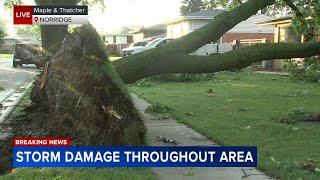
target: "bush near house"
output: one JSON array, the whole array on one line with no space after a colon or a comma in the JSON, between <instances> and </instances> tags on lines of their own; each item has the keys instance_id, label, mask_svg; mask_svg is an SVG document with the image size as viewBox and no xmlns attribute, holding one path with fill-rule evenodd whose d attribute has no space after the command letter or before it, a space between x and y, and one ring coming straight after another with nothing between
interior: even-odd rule
<instances>
[{"instance_id":1,"label":"bush near house","mask_svg":"<svg viewBox=\"0 0 320 180\"><path fill-rule=\"evenodd\" d=\"M285 65L284 68L284 70L288 72L292 77L297 78L303 79L310 82L320 82L320 58L318 57L309 57L311 58L306 58L304 61L304 67L300 68L294 60L288 60Z\"/></svg>"}]
</instances>

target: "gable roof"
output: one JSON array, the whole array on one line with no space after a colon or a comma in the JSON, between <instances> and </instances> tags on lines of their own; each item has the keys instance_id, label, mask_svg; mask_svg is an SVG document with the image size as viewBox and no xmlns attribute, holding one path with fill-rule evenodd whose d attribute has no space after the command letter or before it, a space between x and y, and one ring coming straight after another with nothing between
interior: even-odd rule
<instances>
[{"instance_id":1,"label":"gable roof","mask_svg":"<svg viewBox=\"0 0 320 180\"><path fill-rule=\"evenodd\" d=\"M239 23L230 30L227 32L232 33L274 33L274 27L269 25L267 26L263 26L265 25L258 24L258 22L271 20L272 18L268 16L261 14L257 14L259 15L254 15L243 21Z\"/></svg>"},{"instance_id":2,"label":"gable roof","mask_svg":"<svg viewBox=\"0 0 320 180\"><path fill-rule=\"evenodd\" d=\"M185 16L181 16L178 18L165 22L165 24L171 24L179 22L186 20L191 20L195 19L202 20L210 20L214 18L217 15L223 12L224 12L224 10L218 9L206 9L208 10L203 10L196 12L188 14Z\"/></svg>"},{"instance_id":3,"label":"gable roof","mask_svg":"<svg viewBox=\"0 0 320 180\"><path fill-rule=\"evenodd\" d=\"M208 10L203 10L196 12L185 15L188 17L210 17L212 18L217 15L224 11L225 10L217 9L206 9Z\"/></svg>"},{"instance_id":4,"label":"gable roof","mask_svg":"<svg viewBox=\"0 0 320 180\"><path fill-rule=\"evenodd\" d=\"M108 36L126 36L131 35L130 32L131 31L135 28L132 28L124 26L111 32L103 33L101 33L101 35Z\"/></svg>"},{"instance_id":5,"label":"gable roof","mask_svg":"<svg viewBox=\"0 0 320 180\"><path fill-rule=\"evenodd\" d=\"M166 25L164 24L157 24L155 25L150 26L146 27L142 26L138 28L131 31L129 32L132 34L138 33L144 31L164 31L165 33L166 29Z\"/></svg>"},{"instance_id":6,"label":"gable roof","mask_svg":"<svg viewBox=\"0 0 320 180\"><path fill-rule=\"evenodd\" d=\"M291 20L293 15L291 14L288 15L279 17L271 19L272 20L269 20L258 22L258 24L265 25L271 25L284 24L291 23Z\"/></svg>"}]
</instances>

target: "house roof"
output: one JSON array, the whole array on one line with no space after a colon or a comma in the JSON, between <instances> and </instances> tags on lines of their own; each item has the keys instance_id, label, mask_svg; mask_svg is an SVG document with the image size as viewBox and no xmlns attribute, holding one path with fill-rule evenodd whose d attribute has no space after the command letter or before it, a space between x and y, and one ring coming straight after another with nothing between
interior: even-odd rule
<instances>
[{"instance_id":1,"label":"house roof","mask_svg":"<svg viewBox=\"0 0 320 180\"><path fill-rule=\"evenodd\" d=\"M131 35L130 32L135 29L133 28L127 27L123 26L125 27L122 27L112 32L105 33L101 33L102 35L109 36L126 36Z\"/></svg>"},{"instance_id":2,"label":"house roof","mask_svg":"<svg viewBox=\"0 0 320 180\"><path fill-rule=\"evenodd\" d=\"M17 42L28 42L32 44L41 44L41 41L39 40L35 37L31 35L23 34L17 34L19 35L11 36L7 36L1 39L4 40L15 40Z\"/></svg>"},{"instance_id":3,"label":"house roof","mask_svg":"<svg viewBox=\"0 0 320 180\"><path fill-rule=\"evenodd\" d=\"M271 20L272 18L268 16L261 14L257 14L259 15L254 15L243 21L238 24L230 30L227 32L232 33L274 33L274 27L270 25L264 25L258 24L258 22Z\"/></svg>"},{"instance_id":4,"label":"house roof","mask_svg":"<svg viewBox=\"0 0 320 180\"><path fill-rule=\"evenodd\" d=\"M132 34L138 33L144 31L149 31L147 30L152 31L166 31L166 25L164 24L158 24L150 26L146 27L143 27L143 26L129 32Z\"/></svg>"},{"instance_id":5,"label":"house roof","mask_svg":"<svg viewBox=\"0 0 320 180\"><path fill-rule=\"evenodd\" d=\"M291 20L293 15L291 14L289 15L283 16L271 19L271 20L262 21L257 23L257 24L266 25L273 25L282 24L286 24L291 23Z\"/></svg>"},{"instance_id":6,"label":"house roof","mask_svg":"<svg viewBox=\"0 0 320 180\"><path fill-rule=\"evenodd\" d=\"M198 19L199 20L210 20L212 19L217 15L223 12L224 12L224 10L218 9L206 9L208 10L203 10L196 12L188 14L185 16L181 16L178 18L165 22L165 24L171 24L179 22L186 20Z\"/></svg>"},{"instance_id":7,"label":"house roof","mask_svg":"<svg viewBox=\"0 0 320 180\"><path fill-rule=\"evenodd\" d=\"M211 18L219 14L225 10L217 9L206 9L208 10L203 10L196 12L187 14L186 18L187 17L211 17Z\"/></svg>"}]
</instances>

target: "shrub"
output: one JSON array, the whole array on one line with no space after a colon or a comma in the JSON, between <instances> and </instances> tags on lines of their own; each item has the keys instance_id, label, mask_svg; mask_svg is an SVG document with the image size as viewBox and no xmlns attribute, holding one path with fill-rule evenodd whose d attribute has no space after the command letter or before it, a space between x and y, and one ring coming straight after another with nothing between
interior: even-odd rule
<instances>
[{"instance_id":1,"label":"shrub","mask_svg":"<svg viewBox=\"0 0 320 180\"><path fill-rule=\"evenodd\" d=\"M309 58L307 62L306 61L307 66L304 74L305 79L312 82L320 82L320 60L317 58L316 58L312 57L314 58Z\"/></svg>"},{"instance_id":2,"label":"shrub","mask_svg":"<svg viewBox=\"0 0 320 180\"><path fill-rule=\"evenodd\" d=\"M144 111L153 115L155 115L156 119L165 119L169 118L169 113L172 109L169 107L165 105L163 105L159 103L155 103L151 105Z\"/></svg>"},{"instance_id":3,"label":"shrub","mask_svg":"<svg viewBox=\"0 0 320 180\"><path fill-rule=\"evenodd\" d=\"M314 82L320 82L320 61L319 57L309 57L311 58L306 58L304 61L304 66L303 68L299 68L297 64L294 60L287 60L287 61L283 68L286 71L292 76L296 78L301 78L307 81Z\"/></svg>"},{"instance_id":4,"label":"shrub","mask_svg":"<svg viewBox=\"0 0 320 180\"><path fill-rule=\"evenodd\" d=\"M142 87L154 87L159 83L151 78L144 78L146 79L142 79L134 83L133 86Z\"/></svg>"},{"instance_id":5,"label":"shrub","mask_svg":"<svg viewBox=\"0 0 320 180\"><path fill-rule=\"evenodd\" d=\"M286 61L286 62L283 68L286 71L292 76L295 77L299 77L304 73L304 69L303 68L301 69L299 68L297 63L293 60L289 59L287 60Z\"/></svg>"}]
</instances>

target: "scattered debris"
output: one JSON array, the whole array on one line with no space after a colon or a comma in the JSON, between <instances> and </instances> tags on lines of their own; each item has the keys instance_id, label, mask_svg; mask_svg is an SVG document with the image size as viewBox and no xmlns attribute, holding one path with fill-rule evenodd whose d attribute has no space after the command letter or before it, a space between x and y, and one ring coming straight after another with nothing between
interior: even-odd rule
<instances>
[{"instance_id":1,"label":"scattered debris","mask_svg":"<svg viewBox=\"0 0 320 180\"><path fill-rule=\"evenodd\" d=\"M193 176L194 174L194 173L190 171L187 171L182 175L187 176Z\"/></svg>"},{"instance_id":2,"label":"scattered debris","mask_svg":"<svg viewBox=\"0 0 320 180\"><path fill-rule=\"evenodd\" d=\"M194 116L194 113L192 112L186 112L185 115L188 116Z\"/></svg>"},{"instance_id":3,"label":"scattered debris","mask_svg":"<svg viewBox=\"0 0 320 180\"><path fill-rule=\"evenodd\" d=\"M242 128L242 129L247 130L251 130L251 125L247 125L243 127Z\"/></svg>"},{"instance_id":4,"label":"scattered debris","mask_svg":"<svg viewBox=\"0 0 320 180\"><path fill-rule=\"evenodd\" d=\"M239 111L242 112L247 112L249 110L246 108L240 108Z\"/></svg>"},{"instance_id":5,"label":"scattered debris","mask_svg":"<svg viewBox=\"0 0 320 180\"><path fill-rule=\"evenodd\" d=\"M163 105L159 103L155 103L151 105L145 110L146 113L150 113L150 114L154 115L156 120L167 119L171 116L170 115L169 113L172 109L169 107L165 105Z\"/></svg>"},{"instance_id":6,"label":"scattered debris","mask_svg":"<svg viewBox=\"0 0 320 180\"><path fill-rule=\"evenodd\" d=\"M320 122L320 120L318 121L320 115L316 116L314 116L310 113L305 111L301 108L296 108L294 109L289 111L287 116L279 119L279 122L285 124L296 124L300 122Z\"/></svg>"},{"instance_id":7,"label":"scattered debris","mask_svg":"<svg viewBox=\"0 0 320 180\"><path fill-rule=\"evenodd\" d=\"M7 100L4 101L6 102L13 102L15 101L11 99L7 99Z\"/></svg>"},{"instance_id":8,"label":"scattered debris","mask_svg":"<svg viewBox=\"0 0 320 180\"><path fill-rule=\"evenodd\" d=\"M208 92L208 96L210 97L214 96L214 93L212 89L209 89Z\"/></svg>"},{"instance_id":9,"label":"scattered debris","mask_svg":"<svg viewBox=\"0 0 320 180\"><path fill-rule=\"evenodd\" d=\"M25 88L27 87L24 86L20 87L21 92L22 91L25 91L27 89Z\"/></svg>"},{"instance_id":10,"label":"scattered debris","mask_svg":"<svg viewBox=\"0 0 320 180\"><path fill-rule=\"evenodd\" d=\"M107 114L110 120L112 117L116 117L117 119L121 119L123 118L119 115L118 114L116 111L117 110L114 110L113 106L107 106L109 107L102 106L103 109L106 114Z\"/></svg>"},{"instance_id":11,"label":"scattered debris","mask_svg":"<svg viewBox=\"0 0 320 180\"><path fill-rule=\"evenodd\" d=\"M46 81L46 79L48 72L49 61L45 64L44 69L42 74L41 77L40 75L38 79L40 84L40 89L43 89Z\"/></svg>"},{"instance_id":12,"label":"scattered debris","mask_svg":"<svg viewBox=\"0 0 320 180\"><path fill-rule=\"evenodd\" d=\"M316 115L318 116L314 116L306 120L306 121L311 122L316 122L320 123L320 114Z\"/></svg>"},{"instance_id":13,"label":"scattered debris","mask_svg":"<svg viewBox=\"0 0 320 180\"><path fill-rule=\"evenodd\" d=\"M16 168L13 168L11 171L11 173L14 173L12 174L16 173Z\"/></svg>"},{"instance_id":14,"label":"scattered debris","mask_svg":"<svg viewBox=\"0 0 320 180\"><path fill-rule=\"evenodd\" d=\"M309 171L314 172L314 171L316 167L317 166L313 163L309 161L305 161L307 162L303 162L302 166L304 170L308 170Z\"/></svg>"},{"instance_id":15,"label":"scattered debris","mask_svg":"<svg viewBox=\"0 0 320 180\"><path fill-rule=\"evenodd\" d=\"M299 127L292 127L293 132L294 131L298 131L299 129Z\"/></svg>"},{"instance_id":16,"label":"scattered debris","mask_svg":"<svg viewBox=\"0 0 320 180\"><path fill-rule=\"evenodd\" d=\"M159 141L169 144L177 145L178 144L176 140L170 139L160 135L157 135L158 141Z\"/></svg>"}]
</instances>

